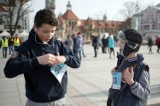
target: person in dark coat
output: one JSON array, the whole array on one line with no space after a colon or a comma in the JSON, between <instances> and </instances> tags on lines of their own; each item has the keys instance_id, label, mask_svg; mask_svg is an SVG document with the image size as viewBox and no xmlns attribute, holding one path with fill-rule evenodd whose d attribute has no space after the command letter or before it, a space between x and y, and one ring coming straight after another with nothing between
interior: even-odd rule
<instances>
[{"instance_id":1,"label":"person in dark coat","mask_svg":"<svg viewBox=\"0 0 160 106\"><path fill-rule=\"evenodd\" d=\"M106 53L106 49L108 45L107 42L108 44L107 38L104 36L106 35L104 35L101 41L102 41L102 53Z\"/></svg>"},{"instance_id":2,"label":"person in dark coat","mask_svg":"<svg viewBox=\"0 0 160 106\"><path fill-rule=\"evenodd\" d=\"M92 44L94 51L94 57L97 57L97 52L100 44L98 40L98 37L93 35L92 38Z\"/></svg>"},{"instance_id":3,"label":"person in dark coat","mask_svg":"<svg viewBox=\"0 0 160 106\"><path fill-rule=\"evenodd\" d=\"M80 61L77 56L75 56L71 49L64 44L60 41L56 39L54 39L55 32L58 25L58 21L54 12L48 9L42 9L44 10L39 10L36 14L34 20L34 26L31 30L29 34L29 38L18 47L11 56L7 62L4 69L4 73L7 78L13 78L19 75L23 74L25 79L26 96L28 99L26 103L26 106L66 106L65 100L65 96L67 91L68 78L67 73L67 66L74 68L78 68L80 65Z\"/></svg>"},{"instance_id":4,"label":"person in dark coat","mask_svg":"<svg viewBox=\"0 0 160 106\"><path fill-rule=\"evenodd\" d=\"M153 41L151 37L149 37L148 40L149 54L152 53L150 54L154 53L152 51Z\"/></svg>"},{"instance_id":5,"label":"person in dark coat","mask_svg":"<svg viewBox=\"0 0 160 106\"><path fill-rule=\"evenodd\" d=\"M14 43L14 40L12 36L11 36L8 41L9 51L9 55L13 53L14 49L13 47Z\"/></svg>"},{"instance_id":6,"label":"person in dark coat","mask_svg":"<svg viewBox=\"0 0 160 106\"><path fill-rule=\"evenodd\" d=\"M156 39L155 43L157 46L157 53L159 53L160 47L160 37L159 35Z\"/></svg>"}]
</instances>

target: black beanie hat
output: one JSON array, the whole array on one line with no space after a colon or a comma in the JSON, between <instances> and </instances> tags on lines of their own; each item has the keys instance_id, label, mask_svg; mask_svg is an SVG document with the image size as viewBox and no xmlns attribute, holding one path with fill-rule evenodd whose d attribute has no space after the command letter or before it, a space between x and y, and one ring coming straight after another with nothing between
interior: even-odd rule
<instances>
[{"instance_id":1,"label":"black beanie hat","mask_svg":"<svg viewBox=\"0 0 160 106\"><path fill-rule=\"evenodd\" d=\"M125 38L127 41L124 46L123 52L124 56L128 56L130 53L134 52L138 52L139 48L140 50L140 46L142 43L142 37L140 33L133 29L127 29L123 31L124 33Z\"/></svg>"},{"instance_id":2,"label":"black beanie hat","mask_svg":"<svg viewBox=\"0 0 160 106\"><path fill-rule=\"evenodd\" d=\"M140 33L133 29L127 29L123 31L125 35L126 39L126 40L136 43L140 45L142 44L142 37Z\"/></svg>"}]
</instances>

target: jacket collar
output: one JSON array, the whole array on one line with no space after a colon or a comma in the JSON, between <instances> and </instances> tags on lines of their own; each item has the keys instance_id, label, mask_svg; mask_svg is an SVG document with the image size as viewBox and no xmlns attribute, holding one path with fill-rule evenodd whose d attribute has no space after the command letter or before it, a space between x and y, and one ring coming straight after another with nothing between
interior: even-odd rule
<instances>
[{"instance_id":1,"label":"jacket collar","mask_svg":"<svg viewBox=\"0 0 160 106\"><path fill-rule=\"evenodd\" d=\"M132 58L127 59L128 62L137 62L145 60L144 59L143 55L141 54L137 54L137 56Z\"/></svg>"},{"instance_id":2,"label":"jacket collar","mask_svg":"<svg viewBox=\"0 0 160 106\"><path fill-rule=\"evenodd\" d=\"M34 30L35 29L31 29L30 33L29 34L29 38L28 36L29 41L33 42L37 44L42 44L42 45L46 43L43 43L39 38L37 34ZM48 43L49 45L53 45L53 43L54 39L52 38Z\"/></svg>"}]
</instances>

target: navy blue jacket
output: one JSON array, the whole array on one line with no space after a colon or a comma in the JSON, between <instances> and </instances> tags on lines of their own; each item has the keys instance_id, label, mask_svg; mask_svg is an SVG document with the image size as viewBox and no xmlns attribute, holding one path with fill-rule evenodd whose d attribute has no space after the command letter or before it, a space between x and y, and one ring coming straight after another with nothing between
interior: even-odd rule
<instances>
[{"instance_id":1,"label":"navy blue jacket","mask_svg":"<svg viewBox=\"0 0 160 106\"><path fill-rule=\"evenodd\" d=\"M18 76L16 75L24 74L25 79L26 95L30 100L37 102L48 102L57 100L64 97L67 91L67 81L68 83L67 70L62 79L61 85L58 81L50 71L50 66L46 65L41 65L38 63L37 56L39 56L50 53L54 55L58 55L56 54L62 55L66 57L66 61L65 64L73 68L78 68L80 65L80 60L73 54L72 50L71 50L60 41L53 39L52 39L47 43L49 44L43 44L38 38L38 37L33 29L32 29L29 34L29 38L17 49L15 55L12 55L10 59L8 60L4 69L4 73L7 78L12 78Z\"/></svg>"}]
</instances>

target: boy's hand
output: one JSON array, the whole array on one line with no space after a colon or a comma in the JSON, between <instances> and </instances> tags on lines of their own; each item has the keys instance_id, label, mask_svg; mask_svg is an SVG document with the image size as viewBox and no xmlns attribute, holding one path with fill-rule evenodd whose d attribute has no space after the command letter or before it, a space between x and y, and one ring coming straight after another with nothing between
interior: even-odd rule
<instances>
[{"instance_id":1,"label":"boy's hand","mask_svg":"<svg viewBox=\"0 0 160 106\"><path fill-rule=\"evenodd\" d=\"M39 64L44 65L48 65L55 64L56 58L53 54L47 54L37 57Z\"/></svg>"},{"instance_id":2,"label":"boy's hand","mask_svg":"<svg viewBox=\"0 0 160 106\"><path fill-rule=\"evenodd\" d=\"M117 66L115 67L111 70L111 73L116 72L118 67Z\"/></svg>"},{"instance_id":3,"label":"boy's hand","mask_svg":"<svg viewBox=\"0 0 160 106\"><path fill-rule=\"evenodd\" d=\"M59 65L57 64L64 63L66 60L67 59L63 56L57 56L55 57L55 61L54 65Z\"/></svg>"},{"instance_id":4,"label":"boy's hand","mask_svg":"<svg viewBox=\"0 0 160 106\"><path fill-rule=\"evenodd\" d=\"M133 67L129 67L131 68L127 68L124 72L124 78L126 81L128 85L133 85L134 83L134 79L133 81L134 75Z\"/></svg>"}]
</instances>

